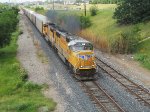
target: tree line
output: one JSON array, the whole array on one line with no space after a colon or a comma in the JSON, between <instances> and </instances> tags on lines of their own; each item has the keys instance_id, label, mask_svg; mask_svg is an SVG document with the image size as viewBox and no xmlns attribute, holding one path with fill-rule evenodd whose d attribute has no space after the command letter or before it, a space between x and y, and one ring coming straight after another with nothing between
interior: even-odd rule
<instances>
[{"instance_id":1,"label":"tree line","mask_svg":"<svg viewBox=\"0 0 150 112\"><path fill-rule=\"evenodd\" d=\"M12 32L14 32L16 29L16 25L17 27L18 20L17 15L18 17L18 11L19 11L17 7L11 7L6 5L2 5L1 3L0 8L0 47L2 47L8 44L9 44L10 40L11 40L11 36Z\"/></svg>"}]
</instances>

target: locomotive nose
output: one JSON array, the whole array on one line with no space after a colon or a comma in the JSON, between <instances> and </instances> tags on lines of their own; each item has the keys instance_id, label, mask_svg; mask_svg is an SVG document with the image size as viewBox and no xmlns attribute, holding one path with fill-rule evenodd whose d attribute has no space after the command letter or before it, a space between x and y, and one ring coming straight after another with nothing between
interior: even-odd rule
<instances>
[{"instance_id":1,"label":"locomotive nose","mask_svg":"<svg viewBox=\"0 0 150 112\"><path fill-rule=\"evenodd\" d=\"M96 72L96 66L94 57L94 53L92 52L81 52L83 53L78 53L78 70L77 68L76 73L80 75L80 76L89 77L93 77L93 76Z\"/></svg>"},{"instance_id":2,"label":"locomotive nose","mask_svg":"<svg viewBox=\"0 0 150 112\"><path fill-rule=\"evenodd\" d=\"M81 69L84 68L82 69L87 69L95 67L94 58L94 54L90 52L85 52L83 53L84 52L78 54L79 64L79 68Z\"/></svg>"}]
</instances>

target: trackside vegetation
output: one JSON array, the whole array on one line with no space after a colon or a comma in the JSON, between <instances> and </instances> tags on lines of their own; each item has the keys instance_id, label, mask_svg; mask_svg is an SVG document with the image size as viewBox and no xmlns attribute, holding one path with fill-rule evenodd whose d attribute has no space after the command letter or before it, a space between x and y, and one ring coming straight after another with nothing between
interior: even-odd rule
<instances>
[{"instance_id":1,"label":"trackside vegetation","mask_svg":"<svg viewBox=\"0 0 150 112\"><path fill-rule=\"evenodd\" d=\"M10 35L10 44L2 48L0 48L0 111L3 112L37 112L39 108L45 108L49 111L51 111L55 109L56 103L51 99L49 99L45 98L41 92L42 88L46 86L43 85L39 86L40 85L34 84L32 83L27 80L28 78L27 72L21 67L19 62L16 57L17 51L17 39L21 32L19 30L16 23L16 27L15 30L12 31Z\"/></svg>"},{"instance_id":2,"label":"trackside vegetation","mask_svg":"<svg viewBox=\"0 0 150 112\"><path fill-rule=\"evenodd\" d=\"M147 39L141 42L137 45L136 53L134 58L139 61L142 65L150 70L150 38Z\"/></svg>"}]
</instances>

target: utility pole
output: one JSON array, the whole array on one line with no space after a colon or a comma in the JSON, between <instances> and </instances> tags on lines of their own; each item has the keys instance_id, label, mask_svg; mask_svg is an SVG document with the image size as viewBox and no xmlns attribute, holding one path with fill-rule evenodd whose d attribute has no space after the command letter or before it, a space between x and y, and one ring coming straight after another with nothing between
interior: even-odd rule
<instances>
[{"instance_id":1,"label":"utility pole","mask_svg":"<svg viewBox=\"0 0 150 112\"><path fill-rule=\"evenodd\" d=\"M54 10L54 0L53 0L52 4L53 6L52 5L53 8L53 12Z\"/></svg>"},{"instance_id":2,"label":"utility pole","mask_svg":"<svg viewBox=\"0 0 150 112\"><path fill-rule=\"evenodd\" d=\"M86 4L85 0L84 1L84 11L86 17Z\"/></svg>"}]
</instances>

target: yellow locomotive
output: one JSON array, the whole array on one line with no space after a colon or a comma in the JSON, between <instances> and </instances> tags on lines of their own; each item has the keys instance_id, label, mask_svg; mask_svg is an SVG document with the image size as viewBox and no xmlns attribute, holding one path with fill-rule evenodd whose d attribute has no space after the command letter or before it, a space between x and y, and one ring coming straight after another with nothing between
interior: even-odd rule
<instances>
[{"instance_id":1,"label":"yellow locomotive","mask_svg":"<svg viewBox=\"0 0 150 112\"><path fill-rule=\"evenodd\" d=\"M33 12L31 13L29 11L24 9L25 14L26 14L29 18L32 22L39 30L44 36L46 40L50 42L51 44L56 50L61 59L71 68L74 73L74 76L79 79L93 79L96 73L96 66L95 59L94 55L93 46L90 42L82 38L71 34L61 29L54 24L53 23L45 22L42 19L41 22L42 23L36 23L38 18L38 22L39 22L39 15L38 13L38 17L36 13L33 14ZM40 26L37 24L42 24L42 26L38 27ZM33 19L32 18L35 18L36 18L34 22ZM31 14L32 14L32 16L30 15ZM30 14L28 14L29 12Z\"/></svg>"}]
</instances>

